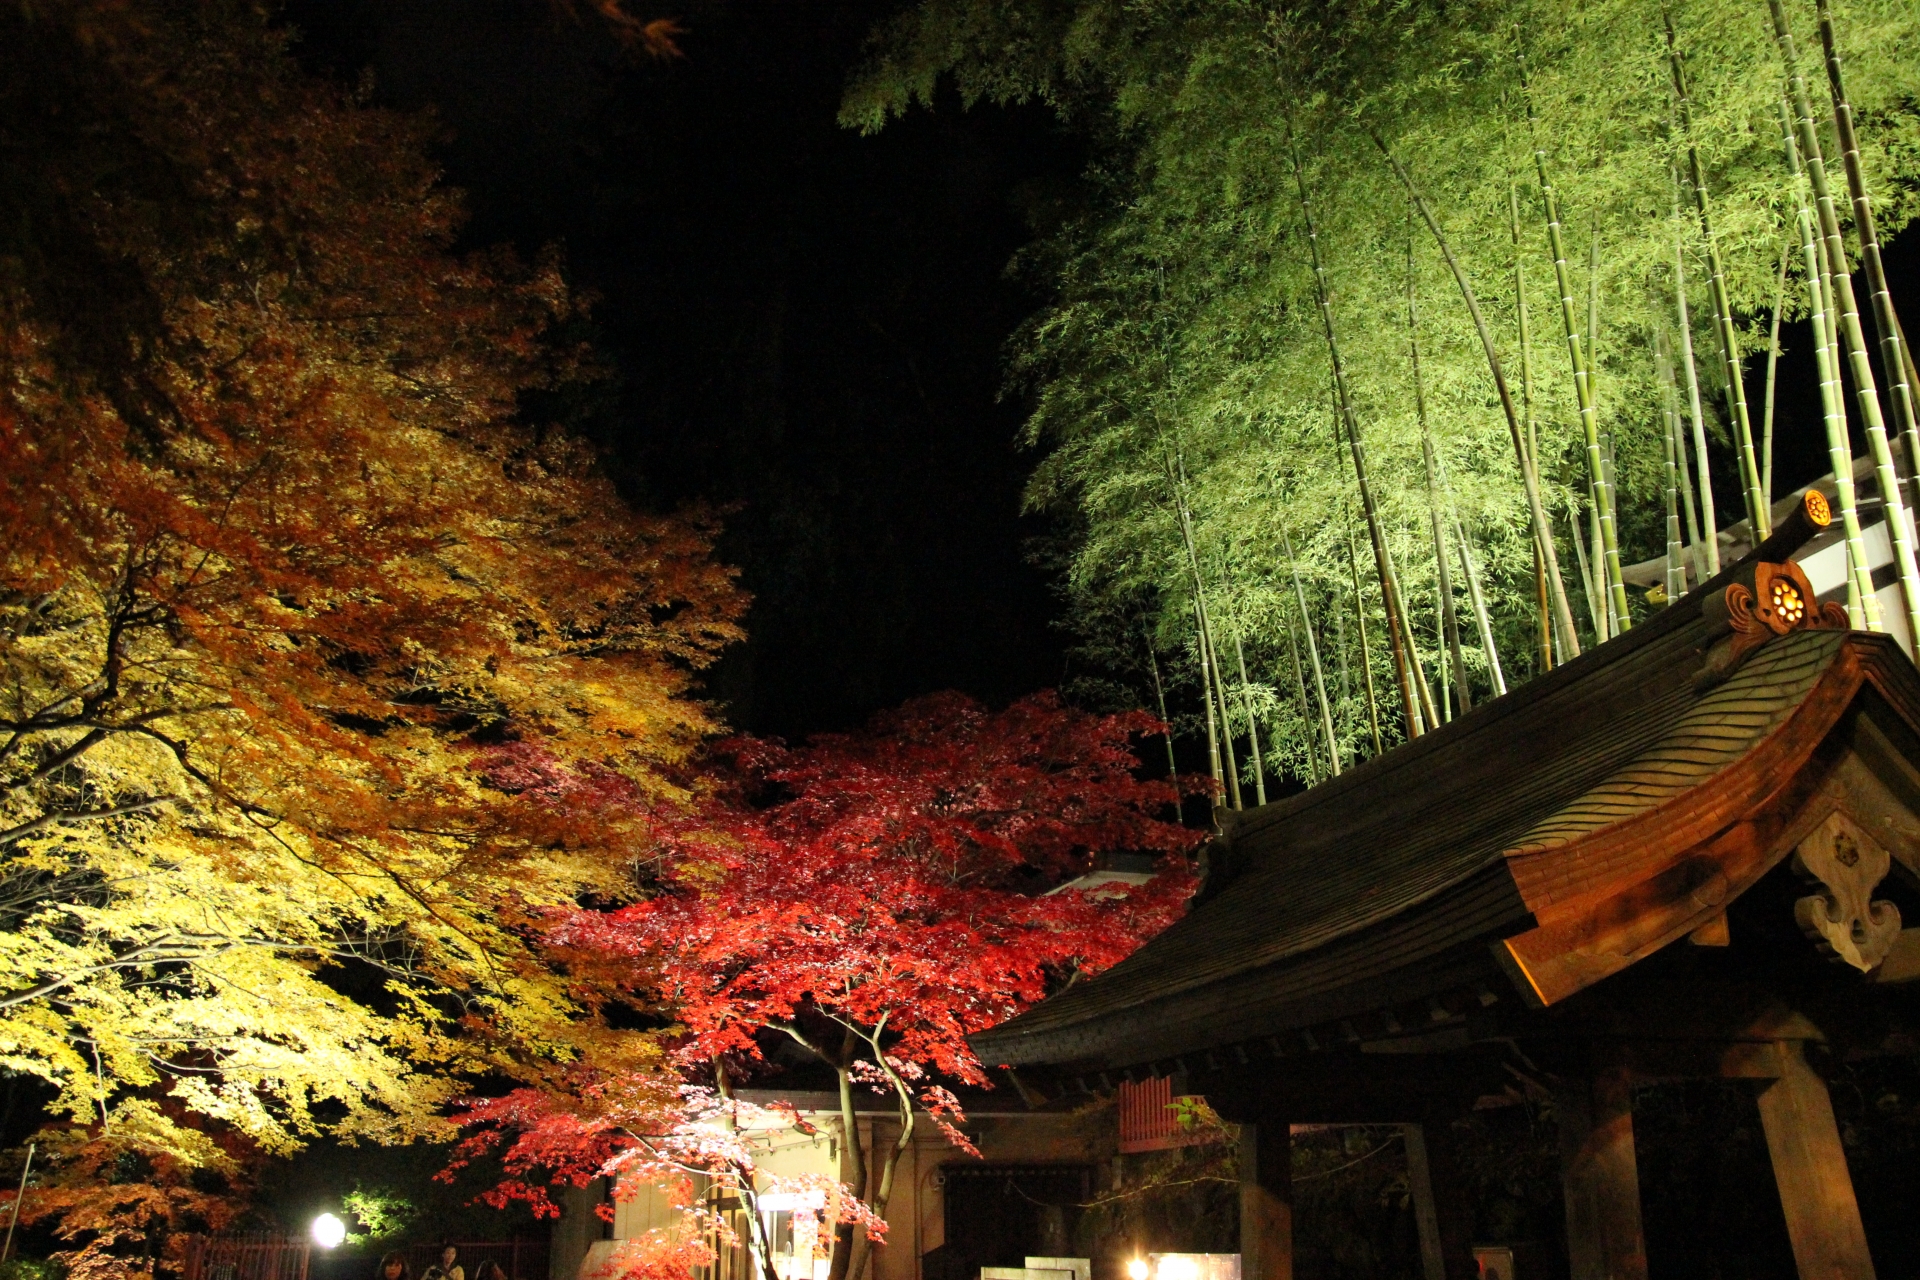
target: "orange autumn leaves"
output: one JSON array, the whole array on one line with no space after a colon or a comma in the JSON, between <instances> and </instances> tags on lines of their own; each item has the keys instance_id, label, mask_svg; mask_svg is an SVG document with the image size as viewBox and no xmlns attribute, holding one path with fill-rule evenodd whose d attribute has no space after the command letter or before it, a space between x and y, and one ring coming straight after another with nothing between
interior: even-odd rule
<instances>
[{"instance_id":1,"label":"orange autumn leaves","mask_svg":"<svg viewBox=\"0 0 1920 1280\"><path fill-rule=\"evenodd\" d=\"M377 1139L436 1129L452 1070L518 1069L558 1053L575 1008L525 939L538 913L612 884L639 808L624 817L525 803L490 786L474 765L481 748L517 741L615 776L655 803L681 795L689 754L714 727L693 686L697 671L734 637L745 600L711 553L712 521L629 511L575 440L517 414L523 394L578 375L583 357L552 337L576 309L556 264L452 251L461 212L424 155L422 122L374 109L302 75L254 8L237 3L88 2L0 10L0 103L16 173L0 199L0 793L0 1065L50 1080L61 1112L144 1153L191 1160L198 1142L176 1108L224 1123L267 1150L286 1150L325 1125Z\"/></svg>"}]
</instances>

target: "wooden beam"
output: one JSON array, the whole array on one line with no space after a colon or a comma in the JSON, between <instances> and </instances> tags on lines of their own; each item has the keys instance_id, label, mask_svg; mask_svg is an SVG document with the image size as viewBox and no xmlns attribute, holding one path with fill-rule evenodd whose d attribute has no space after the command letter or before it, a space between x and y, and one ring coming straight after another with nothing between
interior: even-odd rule
<instances>
[{"instance_id":1,"label":"wooden beam","mask_svg":"<svg viewBox=\"0 0 1920 1280\"><path fill-rule=\"evenodd\" d=\"M1554 1094L1559 1128L1572 1280L1646 1280L1648 1272L1642 1228L1632 1121L1630 1077L1623 1066L1608 1064L1585 1078L1566 1079Z\"/></svg>"},{"instance_id":2,"label":"wooden beam","mask_svg":"<svg viewBox=\"0 0 1920 1280\"><path fill-rule=\"evenodd\" d=\"M1781 1044L1782 1075L1759 1090L1758 1105L1799 1275L1804 1280L1874 1280L1875 1274L1826 1084L1807 1063L1798 1041Z\"/></svg>"},{"instance_id":3,"label":"wooden beam","mask_svg":"<svg viewBox=\"0 0 1920 1280\"><path fill-rule=\"evenodd\" d=\"M1241 1125L1238 1155L1240 1170L1240 1240L1242 1280L1294 1280L1293 1256L1291 1150L1289 1125L1281 1121Z\"/></svg>"}]
</instances>

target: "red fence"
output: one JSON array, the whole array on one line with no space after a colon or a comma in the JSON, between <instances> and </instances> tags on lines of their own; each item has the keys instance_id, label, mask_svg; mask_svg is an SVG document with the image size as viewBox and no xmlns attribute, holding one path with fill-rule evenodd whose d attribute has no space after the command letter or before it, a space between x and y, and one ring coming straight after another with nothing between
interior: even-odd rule
<instances>
[{"instance_id":1,"label":"red fence","mask_svg":"<svg viewBox=\"0 0 1920 1280\"><path fill-rule=\"evenodd\" d=\"M1119 1133L1118 1149L1122 1154L1165 1150L1209 1141L1211 1136L1182 1126L1178 1123L1171 1078L1150 1077L1141 1083L1121 1082L1118 1091Z\"/></svg>"},{"instance_id":2,"label":"red fence","mask_svg":"<svg viewBox=\"0 0 1920 1280\"><path fill-rule=\"evenodd\" d=\"M438 1264L445 1248L451 1245L456 1251L456 1263L464 1270L465 1280L477 1280L480 1267L486 1261L495 1261L510 1280L547 1280L548 1262L548 1242L540 1239L514 1239L505 1241L448 1241L412 1244L405 1249L411 1276L420 1278L427 1268Z\"/></svg>"},{"instance_id":3,"label":"red fence","mask_svg":"<svg viewBox=\"0 0 1920 1280\"><path fill-rule=\"evenodd\" d=\"M253 1234L221 1237L191 1236L187 1242L185 1280L307 1280L310 1243L305 1237Z\"/></svg>"}]
</instances>

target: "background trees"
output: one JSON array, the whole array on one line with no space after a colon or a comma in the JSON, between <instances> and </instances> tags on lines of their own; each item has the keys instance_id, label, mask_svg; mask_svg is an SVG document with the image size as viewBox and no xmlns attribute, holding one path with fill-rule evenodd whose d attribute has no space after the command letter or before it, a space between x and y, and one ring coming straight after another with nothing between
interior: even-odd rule
<instances>
[{"instance_id":1,"label":"background trees","mask_svg":"<svg viewBox=\"0 0 1920 1280\"><path fill-rule=\"evenodd\" d=\"M557 1053L576 1006L527 943L539 914L611 881L639 817L521 802L485 776L486 750L520 742L656 800L682 795L684 761L714 723L693 694L693 673L733 637L744 600L709 554L710 520L627 511L575 442L514 417L521 392L582 374L581 356L548 336L575 309L556 263L449 252L460 210L422 154L422 126L301 77L255 7L213 0L187 5L91 3L0 12L0 100L10 172L0 207L0 913L0 1062L55 1086L54 1111L139 1162L222 1163L204 1127L216 1123L266 1152L287 1152L321 1127L378 1140L438 1129L451 1071L521 1069ZM97 1151L69 1162L77 1178L103 1159Z\"/></svg>"},{"instance_id":2,"label":"background trees","mask_svg":"<svg viewBox=\"0 0 1920 1280\"><path fill-rule=\"evenodd\" d=\"M889 27L845 100L843 119L869 129L954 82L964 100L1045 101L1097 143L1087 198L1031 250L1024 265L1056 291L1018 345L1018 374L1037 397L1027 439L1046 450L1028 499L1066 514L1075 536L1065 575L1090 649L1140 669L1136 697L1151 696L1141 648L1180 657L1175 704L1249 793L1277 769L1309 782L1377 749L1374 730L1411 735L1563 656L1618 632L1666 595L1627 597L1616 563L1655 557L1667 546L1667 439L1675 439L1675 523L1709 526L1676 567L1700 580L1714 524L1756 518L1786 485L1770 458L1795 456L1796 484L1829 465L1823 418L1777 416L1761 373L1775 318L1828 311L1828 335L1847 327L1831 255L1802 254L1798 214L1816 194L1789 162L1781 127L1788 67L1768 5L1758 0L1418 6L1234 5L1143 10L1099 3L957 5L925 0ZM1829 14L1851 113L1813 50L1824 9L1783 5L1807 95L1787 110L1833 156L1846 117L1858 122L1859 186L1884 236L1911 216L1914 72L1896 52L1914 37L1912 7L1861 0ZM1858 447L1907 478L1914 460L1872 449L1875 414L1898 436L1897 365L1875 355L1871 306L1860 300L1858 334L1783 373L1796 382L1847 380L1834 452L1846 457L1849 410ZM1552 538L1541 543L1523 490L1524 471L1536 472ZM1857 217L1837 240L1858 260L1867 227ZM1555 621L1555 560L1576 620ZM1511 420L1497 392L1490 351L1510 389ZM1484 346L1464 293L1471 289L1488 329ZM1848 209L1834 169L1835 236Z\"/></svg>"}]
</instances>

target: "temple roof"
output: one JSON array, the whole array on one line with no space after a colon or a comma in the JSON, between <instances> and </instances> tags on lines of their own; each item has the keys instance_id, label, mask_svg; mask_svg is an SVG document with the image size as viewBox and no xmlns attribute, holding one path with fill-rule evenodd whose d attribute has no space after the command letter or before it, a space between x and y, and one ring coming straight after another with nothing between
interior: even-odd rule
<instances>
[{"instance_id":1,"label":"temple roof","mask_svg":"<svg viewBox=\"0 0 1920 1280\"><path fill-rule=\"evenodd\" d=\"M1610 885L1642 882L1727 826L1731 812L1803 765L1867 681L1899 685L1901 704L1920 708L1920 676L1887 637L1839 630L1816 608L1783 634L1756 633L1738 660L1728 658L1727 588L1749 592L1812 531L1803 527L1783 545L1779 537L1669 608L1524 687L1299 795L1227 818L1201 893L1189 915L1120 964L972 1040L983 1061L1016 1065L1043 1062L1116 1067L1297 1030L1453 990L1515 985L1536 1002L1586 978L1547 973L1529 951L1503 945L1607 892ZM1702 674L1711 657L1731 671Z\"/></svg>"}]
</instances>

